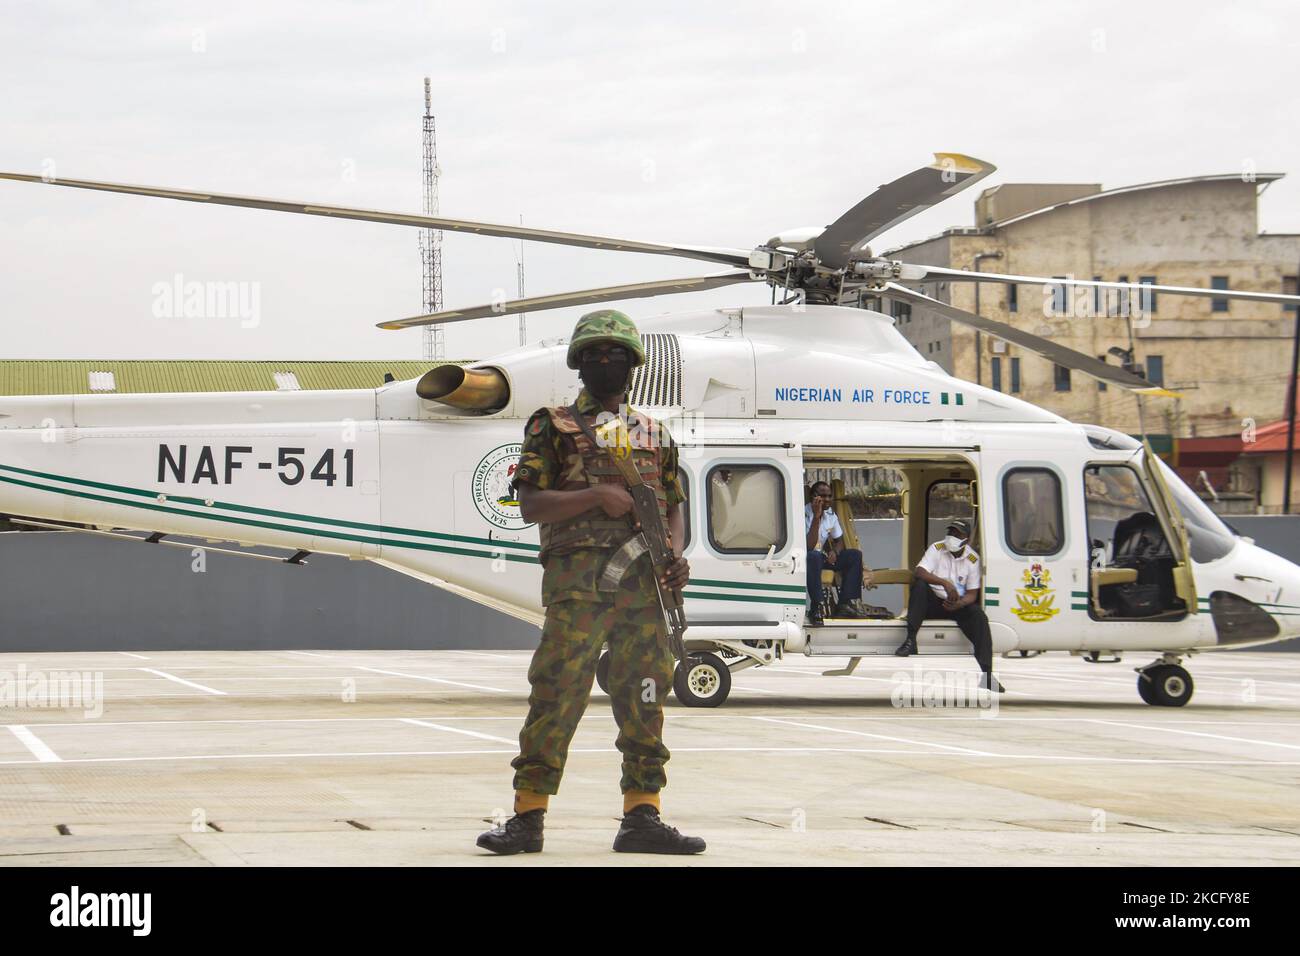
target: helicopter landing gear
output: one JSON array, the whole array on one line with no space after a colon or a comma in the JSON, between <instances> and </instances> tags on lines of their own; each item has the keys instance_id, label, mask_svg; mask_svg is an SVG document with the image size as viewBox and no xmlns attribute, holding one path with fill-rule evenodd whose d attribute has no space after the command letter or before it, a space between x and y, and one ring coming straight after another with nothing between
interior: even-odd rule
<instances>
[{"instance_id":1,"label":"helicopter landing gear","mask_svg":"<svg viewBox=\"0 0 1300 956\"><path fill-rule=\"evenodd\" d=\"M1179 662L1179 658L1173 655L1166 655L1159 660L1141 668L1137 668L1138 678L1138 692L1143 701L1155 706L1177 707L1186 705L1192 697L1194 685L1191 675Z\"/></svg>"},{"instance_id":2,"label":"helicopter landing gear","mask_svg":"<svg viewBox=\"0 0 1300 956\"><path fill-rule=\"evenodd\" d=\"M682 705L690 707L718 707L727 699L731 688L731 670L717 655L705 652L689 654L687 658L677 663L673 683L674 692Z\"/></svg>"}]
</instances>

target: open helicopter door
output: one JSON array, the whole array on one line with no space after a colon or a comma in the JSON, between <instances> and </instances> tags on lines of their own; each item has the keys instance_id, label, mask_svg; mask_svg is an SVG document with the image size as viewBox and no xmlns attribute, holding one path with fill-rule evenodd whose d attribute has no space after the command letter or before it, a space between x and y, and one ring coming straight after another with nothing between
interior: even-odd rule
<instances>
[{"instance_id":1,"label":"open helicopter door","mask_svg":"<svg viewBox=\"0 0 1300 956\"><path fill-rule=\"evenodd\" d=\"M801 451L797 445L686 445L680 449L681 474L688 494L686 555L691 563L691 580L684 594L689 627L686 637L689 647L694 641L764 643L784 639L802 619L806 596L803 521L803 473Z\"/></svg>"},{"instance_id":2,"label":"open helicopter door","mask_svg":"<svg viewBox=\"0 0 1300 956\"><path fill-rule=\"evenodd\" d=\"M1188 614L1197 614L1198 601L1191 560L1188 534L1182 514L1159 466L1159 461L1149 442L1143 440L1143 466L1155 494L1156 506L1170 531L1170 545L1173 552L1174 565L1172 571L1175 593L1184 604Z\"/></svg>"}]
</instances>

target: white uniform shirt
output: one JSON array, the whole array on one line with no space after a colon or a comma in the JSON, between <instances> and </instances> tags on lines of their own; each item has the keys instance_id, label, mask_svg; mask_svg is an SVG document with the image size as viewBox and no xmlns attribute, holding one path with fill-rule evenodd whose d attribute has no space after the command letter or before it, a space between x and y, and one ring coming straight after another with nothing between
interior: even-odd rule
<instances>
[{"instance_id":1,"label":"white uniform shirt","mask_svg":"<svg viewBox=\"0 0 1300 956\"><path fill-rule=\"evenodd\" d=\"M828 508L823 512L818 532L817 549L822 550L828 537L835 539L843 536L842 525L833 509ZM812 504L806 504L805 509L805 537L811 529L813 518Z\"/></svg>"},{"instance_id":2,"label":"white uniform shirt","mask_svg":"<svg viewBox=\"0 0 1300 956\"><path fill-rule=\"evenodd\" d=\"M918 567L953 583L961 597L968 591L979 589L981 585L981 564L978 556L968 543L959 556L954 556L941 541L928 547ZM930 584L931 588L940 599L946 599L948 593L942 586Z\"/></svg>"}]
</instances>

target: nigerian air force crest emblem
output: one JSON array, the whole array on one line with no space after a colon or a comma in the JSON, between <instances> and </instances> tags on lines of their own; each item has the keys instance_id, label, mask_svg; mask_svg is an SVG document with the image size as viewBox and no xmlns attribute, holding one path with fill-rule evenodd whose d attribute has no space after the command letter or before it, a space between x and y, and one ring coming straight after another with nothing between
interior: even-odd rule
<instances>
[{"instance_id":1,"label":"nigerian air force crest emblem","mask_svg":"<svg viewBox=\"0 0 1300 956\"><path fill-rule=\"evenodd\" d=\"M1051 586L1051 572L1043 567L1040 562L1034 562L1023 573L1023 584L1016 589L1016 605L1010 610L1024 622L1039 622L1048 620L1057 614L1060 609L1054 606L1055 596L1055 588Z\"/></svg>"}]
</instances>

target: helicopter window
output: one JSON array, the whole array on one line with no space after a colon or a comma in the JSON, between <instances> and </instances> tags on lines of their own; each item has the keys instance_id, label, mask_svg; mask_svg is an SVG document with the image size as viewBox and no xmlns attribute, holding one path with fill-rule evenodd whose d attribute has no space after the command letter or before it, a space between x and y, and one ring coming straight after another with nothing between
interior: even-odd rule
<instances>
[{"instance_id":1,"label":"helicopter window","mask_svg":"<svg viewBox=\"0 0 1300 956\"><path fill-rule=\"evenodd\" d=\"M773 546L778 552L784 549L787 540L784 479L778 469L769 465L745 464L726 464L711 468L706 479L708 489L708 531L711 544L719 553L766 554Z\"/></svg>"},{"instance_id":2,"label":"helicopter window","mask_svg":"<svg viewBox=\"0 0 1300 956\"><path fill-rule=\"evenodd\" d=\"M1003 480L1004 529L1007 547L1014 553L1025 555L1048 555L1058 553L1064 545L1064 524L1060 480L1054 472L1043 468L1016 468L1007 472Z\"/></svg>"},{"instance_id":3,"label":"helicopter window","mask_svg":"<svg viewBox=\"0 0 1300 956\"><path fill-rule=\"evenodd\" d=\"M948 523L956 519L963 519L969 522L975 527L973 502L970 481L939 481L931 484L927 493L926 506L927 542L943 540ZM978 543L974 542L973 547L978 547Z\"/></svg>"}]
</instances>

